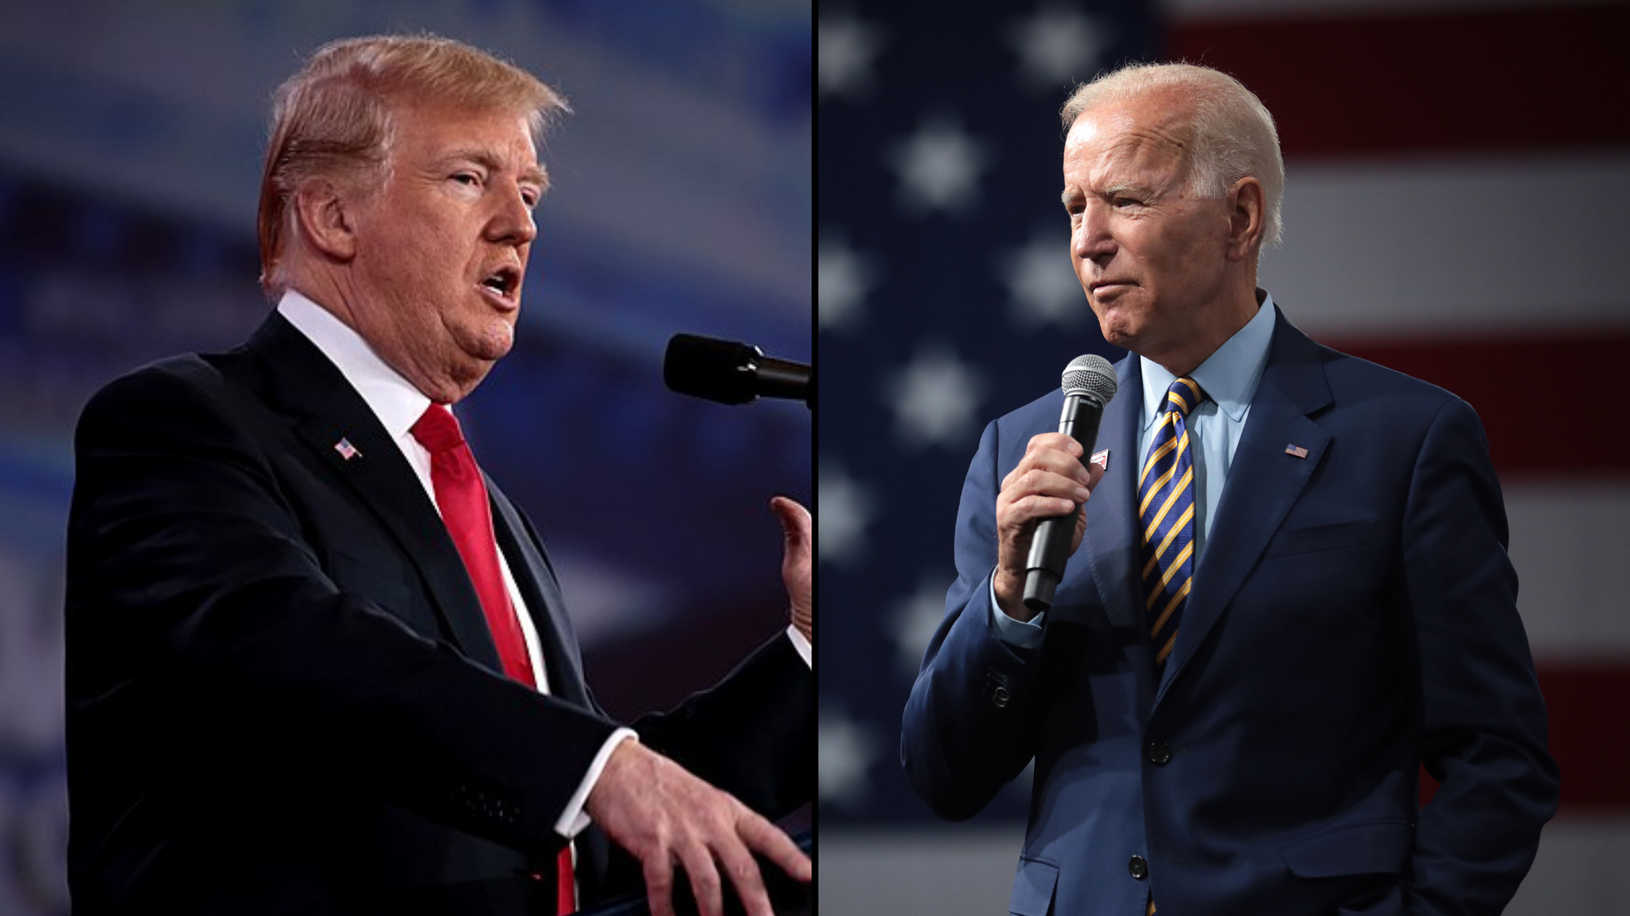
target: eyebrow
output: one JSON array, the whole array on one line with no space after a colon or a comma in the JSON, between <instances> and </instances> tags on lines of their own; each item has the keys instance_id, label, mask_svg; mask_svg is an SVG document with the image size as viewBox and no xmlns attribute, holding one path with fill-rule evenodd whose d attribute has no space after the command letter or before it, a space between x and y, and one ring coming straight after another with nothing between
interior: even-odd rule
<instances>
[{"instance_id":1,"label":"eyebrow","mask_svg":"<svg viewBox=\"0 0 1630 916\"><path fill-rule=\"evenodd\" d=\"M462 149L451 152L444 158L444 162L466 161L475 163L490 171L503 171L505 167L503 162L496 156L484 150L478 149ZM549 186L549 178L546 170L540 166L527 166L521 170L519 177L521 181L536 184L543 190L547 190Z\"/></svg>"},{"instance_id":2,"label":"eyebrow","mask_svg":"<svg viewBox=\"0 0 1630 916\"><path fill-rule=\"evenodd\" d=\"M1104 196L1111 196L1123 192L1133 192L1147 196L1154 193L1152 188L1140 184L1130 183L1124 183L1107 188L1102 192Z\"/></svg>"},{"instance_id":3,"label":"eyebrow","mask_svg":"<svg viewBox=\"0 0 1630 916\"><path fill-rule=\"evenodd\" d=\"M1145 186L1133 183L1124 183L1104 189L1102 192L1098 192L1098 196L1110 197L1118 193L1129 191L1136 192L1148 196L1153 195L1153 189ZM1061 202L1066 208L1071 204L1072 200L1080 196L1079 193L1070 188L1065 188L1060 196Z\"/></svg>"}]
</instances>

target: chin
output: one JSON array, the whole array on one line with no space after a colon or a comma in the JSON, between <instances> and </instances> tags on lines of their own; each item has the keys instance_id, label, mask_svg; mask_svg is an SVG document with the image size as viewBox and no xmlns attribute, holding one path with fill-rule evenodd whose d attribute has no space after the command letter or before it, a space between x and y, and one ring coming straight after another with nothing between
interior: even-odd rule
<instances>
[{"instance_id":1,"label":"chin","mask_svg":"<svg viewBox=\"0 0 1630 916\"><path fill-rule=\"evenodd\" d=\"M513 325L499 318L472 336L465 348L466 353L475 360L490 363L503 358L512 350L515 338L515 331Z\"/></svg>"},{"instance_id":2,"label":"chin","mask_svg":"<svg viewBox=\"0 0 1630 916\"><path fill-rule=\"evenodd\" d=\"M1125 349L1133 349L1138 337L1126 329L1121 322L1110 322L1100 315L1099 320L1100 331L1105 341L1115 346Z\"/></svg>"},{"instance_id":3,"label":"chin","mask_svg":"<svg viewBox=\"0 0 1630 916\"><path fill-rule=\"evenodd\" d=\"M489 363L502 359L510 353L513 348L514 339L511 333L500 340L492 341L482 354L481 358Z\"/></svg>"}]
</instances>

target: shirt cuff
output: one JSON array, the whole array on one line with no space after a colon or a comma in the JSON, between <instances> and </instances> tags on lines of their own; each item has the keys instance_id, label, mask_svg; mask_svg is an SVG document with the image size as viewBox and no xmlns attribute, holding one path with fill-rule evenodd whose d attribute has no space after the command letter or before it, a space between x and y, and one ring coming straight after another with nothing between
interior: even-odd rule
<instances>
[{"instance_id":1,"label":"shirt cuff","mask_svg":"<svg viewBox=\"0 0 1630 916\"><path fill-rule=\"evenodd\" d=\"M583 809L588 796L600 777L613 750L624 740L638 740L637 734L630 728L620 727L609 736L593 760L577 791L571 796L565 809L555 824L556 832L569 839L573 838L590 824L590 818Z\"/></svg>"},{"instance_id":2,"label":"shirt cuff","mask_svg":"<svg viewBox=\"0 0 1630 916\"><path fill-rule=\"evenodd\" d=\"M793 626L789 625L786 632L799 654L809 667L813 669L813 650L812 643L808 640Z\"/></svg>"},{"instance_id":3,"label":"shirt cuff","mask_svg":"<svg viewBox=\"0 0 1630 916\"><path fill-rule=\"evenodd\" d=\"M999 639L1020 648L1034 648L1042 642L1045 612L1040 613L1027 622L1021 622L1004 613L998 604L994 591L994 571L989 580L989 595L991 611L991 625Z\"/></svg>"}]
</instances>

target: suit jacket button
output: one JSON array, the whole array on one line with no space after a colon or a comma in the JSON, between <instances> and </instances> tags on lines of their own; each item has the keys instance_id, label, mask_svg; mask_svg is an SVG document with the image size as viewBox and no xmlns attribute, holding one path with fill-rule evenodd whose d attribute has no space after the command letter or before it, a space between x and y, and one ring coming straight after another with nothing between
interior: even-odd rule
<instances>
[{"instance_id":1,"label":"suit jacket button","mask_svg":"<svg viewBox=\"0 0 1630 916\"><path fill-rule=\"evenodd\" d=\"M1164 766L1171 760L1172 755L1168 745L1162 742L1152 741L1147 745L1146 752L1147 758L1153 765Z\"/></svg>"},{"instance_id":2,"label":"suit jacket button","mask_svg":"<svg viewBox=\"0 0 1630 916\"><path fill-rule=\"evenodd\" d=\"M1005 708L1009 700L1009 692L1004 686L997 686L992 693L992 702L998 708Z\"/></svg>"},{"instance_id":3,"label":"suit jacket button","mask_svg":"<svg viewBox=\"0 0 1630 916\"><path fill-rule=\"evenodd\" d=\"M1129 862L1129 873L1135 879L1141 880L1145 879L1148 873L1147 861L1142 856L1134 855Z\"/></svg>"}]
</instances>

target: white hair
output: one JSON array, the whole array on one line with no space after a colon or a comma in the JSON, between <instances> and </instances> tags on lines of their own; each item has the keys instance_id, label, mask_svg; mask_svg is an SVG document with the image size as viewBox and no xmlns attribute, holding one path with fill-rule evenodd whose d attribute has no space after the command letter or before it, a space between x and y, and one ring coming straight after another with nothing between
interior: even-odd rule
<instances>
[{"instance_id":1,"label":"white hair","mask_svg":"<svg viewBox=\"0 0 1630 916\"><path fill-rule=\"evenodd\" d=\"M1222 198L1238 179L1248 176L1259 179L1264 190L1263 247L1278 245L1281 235L1281 206L1284 183L1284 167L1274 120L1259 98L1233 77L1215 69L1183 63L1156 64L1136 63L1100 75L1089 83L1078 85L1060 111L1066 132L1083 112L1106 102L1124 102L1148 92L1175 92L1192 105L1192 152L1189 158L1188 192L1203 198Z\"/></svg>"}]
</instances>

